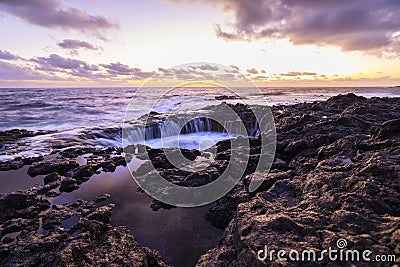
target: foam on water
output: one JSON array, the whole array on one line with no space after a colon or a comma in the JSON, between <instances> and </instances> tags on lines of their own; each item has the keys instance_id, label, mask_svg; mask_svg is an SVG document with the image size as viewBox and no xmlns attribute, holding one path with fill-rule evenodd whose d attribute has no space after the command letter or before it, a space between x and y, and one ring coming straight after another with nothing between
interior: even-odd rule
<instances>
[{"instance_id":1,"label":"foam on water","mask_svg":"<svg viewBox=\"0 0 400 267\"><path fill-rule=\"evenodd\" d=\"M8 144L0 146L0 161L10 160L16 157L28 157L45 155L51 152L53 146L65 147L90 145L102 147L115 146L121 146L121 136L100 136L88 139L82 133L91 131L91 129L117 128L122 125L127 107L132 97L141 97L141 105L134 110L134 117L138 118L146 113L143 107L154 106L153 99L158 99L166 88L148 88L146 95L135 96L136 88L48 88L46 89L0 89L0 113L2 117L0 124L0 131L13 129L42 130L57 130L54 134L43 135L20 140L18 144ZM400 97L400 88L377 88L259 88L264 95L255 94L253 89L240 89L242 95L249 104L266 104L272 105L283 104L290 104L308 101L323 100L338 94L354 93L367 97ZM186 88L178 92L172 91L161 98L154 107L155 112L170 112L176 109L190 111L221 103L223 101L230 103L235 103L239 100L216 100L215 96L226 95L226 91L219 88ZM179 146L186 148L198 148L204 138L209 139L211 144L227 138L226 134L222 132L218 133L207 130L180 136ZM168 147L177 145L172 137L165 138L162 144L160 139L156 137L147 144L156 147Z\"/></svg>"},{"instance_id":2,"label":"foam on water","mask_svg":"<svg viewBox=\"0 0 400 267\"><path fill-rule=\"evenodd\" d=\"M224 102L237 102L237 100L215 100L215 96L227 94L226 90L215 88L186 88L178 92L173 91L164 96L161 95L165 88L148 88L145 95L135 96L136 88L57 88L35 89L0 89L0 112L2 116L0 123L0 131L8 130L13 128L33 130L69 130L79 128L116 127L122 123L127 106L132 98L140 97L141 106L137 108L137 116L141 116L145 106L154 106L153 99L161 98L155 106L156 111L163 112L168 112L181 105L187 110L191 110ZM254 89L241 89L242 95L252 104L260 103L279 104L287 104L306 101L321 100L337 94L354 93L368 97L400 97L400 88L389 88L379 87L377 88L260 88L265 97L261 98L259 94L254 94Z\"/></svg>"},{"instance_id":3,"label":"foam on water","mask_svg":"<svg viewBox=\"0 0 400 267\"><path fill-rule=\"evenodd\" d=\"M162 138L158 138L145 141L145 145L155 148L175 148L177 147L186 149L190 149L205 150L211 147L218 142L224 140L234 137L236 137L239 135L234 135L228 136L230 135L226 133L212 132L198 132L196 133L184 134L177 136L171 136Z\"/></svg>"}]
</instances>

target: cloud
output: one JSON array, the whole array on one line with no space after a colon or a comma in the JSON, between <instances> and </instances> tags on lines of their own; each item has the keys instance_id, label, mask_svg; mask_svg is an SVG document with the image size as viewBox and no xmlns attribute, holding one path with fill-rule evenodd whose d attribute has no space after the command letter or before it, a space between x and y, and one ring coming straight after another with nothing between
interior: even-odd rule
<instances>
[{"instance_id":1,"label":"cloud","mask_svg":"<svg viewBox=\"0 0 400 267\"><path fill-rule=\"evenodd\" d=\"M253 0L249 1L237 0L203 0L211 5L222 7L222 10L233 14L233 21L215 25L215 32L217 36L226 40L243 40L250 41L262 39L287 39L296 45L310 44L315 45L331 45L340 47L344 50L359 51L374 53L400 55L400 1L396 0L265 0Z\"/></svg>"},{"instance_id":2,"label":"cloud","mask_svg":"<svg viewBox=\"0 0 400 267\"><path fill-rule=\"evenodd\" d=\"M190 66L195 69L196 69L196 68L201 70L208 71L217 71L220 69L216 66L213 66L209 64L202 64L204 65L196 66Z\"/></svg>"},{"instance_id":3,"label":"cloud","mask_svg":"<svg viewBox=\"0 0 400 267\"><path fill-rule=\"evenodd\" d=\"M54 71L71 70L75 70L75 71L79 70L96 71L99 69L98 66L90 64L80 60L68 58L65 58L56 54L52 54L48 57L40 57L32 59L31 60L31 61L36 63L39 65L38 70L47 71Z\"/></svg>"},{"instance_id":4,"label":"cloud","mask_svg":"<svg viewBox=\"0 0 400 267\"><path fill-rule=\"evenodd\" d=\"M118 62L116 63L104 64L100 64L101 67L105 68L108 73L113 75L130 76L135 79L145 79L150 77L156 73L154 72L145 72L138 68L132 68L127 65Z\"/></svg>"},{"instance_id":5,"label":"cloud","mask_svg":"<svg viewBox=\"0 0 400 267\"><path fill-rule=\"evenodd\" d=\"M74 39L64 39L64 40L58 43L58 46L71 52L71 54L77 55L79 50L81 49L92 50L99 50L102 48L98 47L97 47L85 41L78 40Z\"/></svg>"},{"instance_id":6,"label":"cloud","mask_svg":"<svg viewBox=\"0 0 400 267\"><path fill-rule=\"evenodd\" d=\"M172 68L168 69L162 68L158 68L157 74L151 79L158 80L169 81L173 80L184 81L204 81L208 80L213 81L217 80L220 81L232 81L236 80L239 72L235 69L227 69L223 68L221 69L216 65L208 64L196 65L190 65L180 68Z\"/></svg>"},{"instance_id":7,"label":"cloud","mask_svg":"<svg viewBox=\"0 0 400 267\"><path fill-rule=\"evenodd\" d=\"M351 77L350 76L348 77L338 78L333 80L333 81L340 82L349 82L354 83L367 82L384 83L391 83L395 82L399 83L400 82L400 78L396 78L389 76L384 76L372 78L366 77L361 77L357 78Z\"/></svg>"},{"instance_id":8,"label":"cloud","mask_svg":"<svg viewBox=\"0 0 400 267\"><path fill-rule=\"evenodd\" d=\"M19 57L9 52L4 50L0 50L0 59L5 60L15 60L19 59Z\"/></svg>"},{"instance_id":9,"label":"cloud","mask_svg":"<svg viewBox=\"0 0 400 267\"><path fill-rule=\"evenodd\" d=\"M319 74L312 72L289 72L287 73L282 73L278 75L281 76L292 77L303 76L316 76Z\"/></svg>"},{"instance_id":10,"label":"cloud","mask_svg":"<svg viewBox=\"0 0 400 267\"><path fill-rule=\"evenodd\" d=\"M247 72L251 74L258 74L258 71L254 68L250 69L247 69Z\"/></svg>"},{"instance_id":11,"label":"cloud","mask_svg":"<svg viewBox=\"0 0 400 267\"><path fill-rule=\"evenodd\" d=\"M86 11L75 8L71 8L63 7L61 1L57 0L0 0L0 7L3 11L32 24L48 28L56 28L66 30L72 29L91 34L103 39L102 32L104 30L118 26L116 24L110 21L104 16L90 14Z\"/></svg>"},{"instance_id":12,"label":"cloud","mask_svg":"<svg viewBox=\"0 0 400 267\"><path fill-rule=\"evenodd\" d=\"M204 71L196 71L196 69L200 66L187 66L187 68L178 68L180 69L174 68L168 69L162 68L158 68L158 72L154 79L159 79L161 80L166 79L175 80L196 81L200 79L200 77L205 77L207 73Z\"/></svg>"},{"instance_id":13,"label":"cloud","mask_svg":"<svg viewBox=\"0 0 400 267\"><path fill-rule=\"evenodd\" d=\"M169 82L178 80L183 82L196 81L222 81L234 84L241 81L247 80L244 75L240 74L237 67L233 66L227 68L219 67L217 71L214 64L204 64L190 65L180 68L169 68L171 69L159 68L154 71L145 71L139 68L135 68L119 62L106 64L93 64L77 59L64 57L56 54L52 54L48 56L28 59L15 55L10 52L0 50L0 55L4 55L3 58L16 58L19 60L12 60L8 61L4 59L0 60L0 85L13 87L17 86L25 86L30 87L33 85L37 86L46 85L50 86L56 82L61 85L91 84L116 86L130 84L135 81L138 85L144 80L150 77L156 82ZM337 75L328 76L311 72L293 71L269 76L265 75L258 75L259 71L253 67L247 70L254 74L250 76L252 81L257 82L264 86L273 85L297 85L297 83L312 85L320 84L359 86L364 85L372 85L376 86L381 85L389 86L398 84L400 79L382 74L378 77L368 77L368 73L363 77L341 77Z\"/></svg>"},{"instance_id":14,"label":"cloud","mask_svg":"<svg viewBox=\"0 0 400 267\"><path fill-rule=\"evenodd\" d=\"M50 80L54 79L54 77L50 75L45 75L34 70L28 67L20 66L10 63L2 61L0 61L0 80Z\"/></svg>"}]
</instances>

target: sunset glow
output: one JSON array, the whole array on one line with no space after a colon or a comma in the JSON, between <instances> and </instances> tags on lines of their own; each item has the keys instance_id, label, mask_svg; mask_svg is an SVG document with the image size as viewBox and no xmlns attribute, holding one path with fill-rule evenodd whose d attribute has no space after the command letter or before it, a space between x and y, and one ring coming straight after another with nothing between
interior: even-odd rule
<instances>
[{"instance_id":1,"label":"sunset glow","mask_svg":"<svg viewBox=\"0 0 400 267\"><path fill-rule=\"evenodd\" d=\"M311 1L274 0L240 1L232 0L210 1L156 0L142 1L63 1L59 0L37 1L0 1L2 38L0 42L0 87L82 87L139 86L148 78L164 69L191 62L209 62L238 67L239 71L260 86L395 86L400 84L399 58L400 48L400 23L397 17L399 6L396 1L324 1L317 4Z\"/></svg>"}]
</instances>

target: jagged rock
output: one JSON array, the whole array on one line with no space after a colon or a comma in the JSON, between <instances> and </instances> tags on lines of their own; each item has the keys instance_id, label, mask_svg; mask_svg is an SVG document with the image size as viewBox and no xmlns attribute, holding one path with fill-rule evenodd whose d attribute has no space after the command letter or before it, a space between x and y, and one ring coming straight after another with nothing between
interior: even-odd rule
<instances>
[{"instance_id":1,"label":"jagged rock","mask_svg":"<svg viewBox=\"0 0 400 267\"><path fill-rule=\"evenodd\" d=\"M30 189L32 190L13 192L15 193L3 194L0 198L0 223L4 223L8 220L16 218L33 218L42 211L47 209L50 207L50 203L39 195L36 189Z\"/></svg>"},{"instance_id":2,"label":"jagged rock","mask_svg":"<svg viewBox=\"0 0 400 267\"><path fill-rule=\"evenodd\" d=\"M76 180L77 179L71 178L66 178L61 181L60 190L59 188L60 192L71 192L79 188L79 186Z\"/></svg>"},{"instance_id":3,"label":"jagged rock","mask_svg":"<svg viewBox=\"0 0 400 267\"><path fill-rule=\"evenodd\" d=\"M59 174L55 172L54 172L44 177L44 184L46 185L51 183L60 181L61 179L61 178L60 174Z\"/></svg>"},{"instance_id":4,"label":"jagged rock","mask_svg":"<svg viewBox=\"0 0 400 267\"><path fill-rule=\"evenodd\" d=\"M126 266L134 266L165 267L169 266L162 259L159 253L148 248L140 247L131 234L125 227L114 227L109 224L111 215L112 205L96 207L94 202L81 202L68 206L62 204L56 205L46 214L39 215L43 221L43 232L39 231L36 220L14 221L8 224L9 229L14 223L20 225L11 232L22 230L18 237L18 243L14 242L14 237L4 237L2 241L4 245L0 246L0 266ZM79 218L71 227L62 227L70 218ZM27 232L22 228L21 223L25 225Z\"/></svg>"},{"instance_id":5,"label":"jagged rock","mask_svg":"<svg viewBox=\"0 0 400 267\"><path fill-rule=\"evenodd\" d=\"M379 132L377 136L377 137L382 139L387 138L395 137L400 135L400 119L396 119L388 121L387 121L384 123L382 128Z\"/></svg>"},{"instance_id":6,"label":"jagged rock","mask_svg":"<svg viewBox=\"0 0 400 267\"><path fill-rule=\"evenodd\" d=\"M68 171L77 167L79 167L79 164L74 161L70 161L60 160L58 161L52 161L42 162L35 164L28 169L28 174L33 177L39 175L46 175L55 172L60 173L58 174L63 175Z\"/></svg>"},{"instance_id":7,"label":"jagged rock","mask_svg":"<svg viewBox=\"0 0 400 267\"><path fill-rule=\"evenodd\" d=\"M103 194L101 195L96 197L95 200L96 203L104 202L105 201L111 197L110 194Z\"/></svg>"},{"instance_id":8,"label":"jagged rock","mask_svg":"<svg viewBox=\"0 0 400 267\"><path fill-rule=\"evenodd\" d=\"M109 204L108 206L104 206L97 209L93 212L88 215L87 218L91 220L99 221L105 223L106 223L110 222L111 212L114 207L114 204Z\"/></svg>"},{"instance_id":9,"label":"jagged rock","mask_svg":"<svg viewBox=\"0 0 400 267\"><path fill-rule=\"evenodd\" d=\"M153 211L157 211L161 209L171 210L172 209L176 208L176 207L159 201L157 200L153 200L150 206Z\"/></svg>"},{"instance_id":10,"label":"jagged rock","mask_svg":"<svg viewBox=\"0 0 400 267\"><path fill-rule=\"evenodd\" d=\"M285 150L285 153L288 154L289 157L293 157L294 156L303 150L305 150L313 147L313 145L309 142L305 140L298 140L289 143Z\"/></svg>"},{"instance_id":11,"label":"jagged rock","mask_svg":"<svg viewBox=\"0 0 400 267\"><path fill-rule=\"evenodd\" d=\"M333 97L325 102L308 103L273 108L280 111L276 118L278 138L277 156L285 161L277 159L262 186L257 190L257 194L241 199L236 197L234 193L226 196L208 211L213 215L206 217L212 222L225 217L230 218L229 224L225 221L219 226L226 227L224 236L217 246L206 253L199 259L197 266L298 266L298 262L282 262L277 260L270 262L262 262L257 259L257 252L266 246L271 250L298 250L311 249L318 251L336 246L336 242L340 237L347 240L349 249L371 250L374 254L392 254L399 255L400 202L399 198L400 190L400 143L397 138L399 133L400 99L368 99L351 94ZM333 266L337 263L326 261L312 263L316 266ZM303 153L313 147L317 148L317 153ZM368 266L362 262L359 266Z\"/></svg>"}]
</instances>

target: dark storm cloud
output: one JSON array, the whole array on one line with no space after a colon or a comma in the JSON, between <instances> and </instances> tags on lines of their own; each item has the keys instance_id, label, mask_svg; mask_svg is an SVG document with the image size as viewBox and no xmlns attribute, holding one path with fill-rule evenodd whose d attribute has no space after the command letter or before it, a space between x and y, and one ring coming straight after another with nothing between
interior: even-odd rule
<instances>
[{"instance_id":1,"label":"dark storm cloud","mask_svg":"<svg viewBox=\"0 0 400 267\"><path fill-rule=\"evenodd\" d=\"M7 13L20 18L32 24L50 28L73 29L94 34L99 37L102 37L101 31L109 28L116 27L116 24L110 21L104 16L94 15L90 14L86 11L75 8L71 8L63 7L61 1L57 0L0 0L0 9Z\"/></svg>"},{"instance_id":2,"label":"dark storm cloud","mask_svg":"<svg viewBox=\"0 0 400 267\"><path fill-rule=\"evenodd\" d=\"M81 49L94 50L99 50L102 48L98 47L97 47L88 42L74 39L66 39L58 43L58 46L69 51L73 54L77 55L79 50Z\"/></svg>"},{"instance_id":3,"label":"dark storm cloud","mask_svg":"<svg viewBox=\"0 0 400 267\"><path fill-rule=\"evenodd\" d=\"M400 1L396 0L253 0L249 1L239 0L203 0L215 6L222 6L222 10L234 14L234 21L227 21L226 25L215 25L215 31L218 36L227 40L245 40L249 41L266 38L287 38L294 44L336 45L344 50L375 51L400 53ZM176 2L184 2L184 0L169 0Z\"/></svg>"},{"instance_id":4,"label":"dark storm cloud","mask_svg":"<svg viewBox=\"0 0 400 267\"><path fill-rule=\"evenodd\" d=\"M19 57L9 52L4 50L0 50L0 59L5 60L15 60L19 59Z\"/></svg>"}]
</instances>

